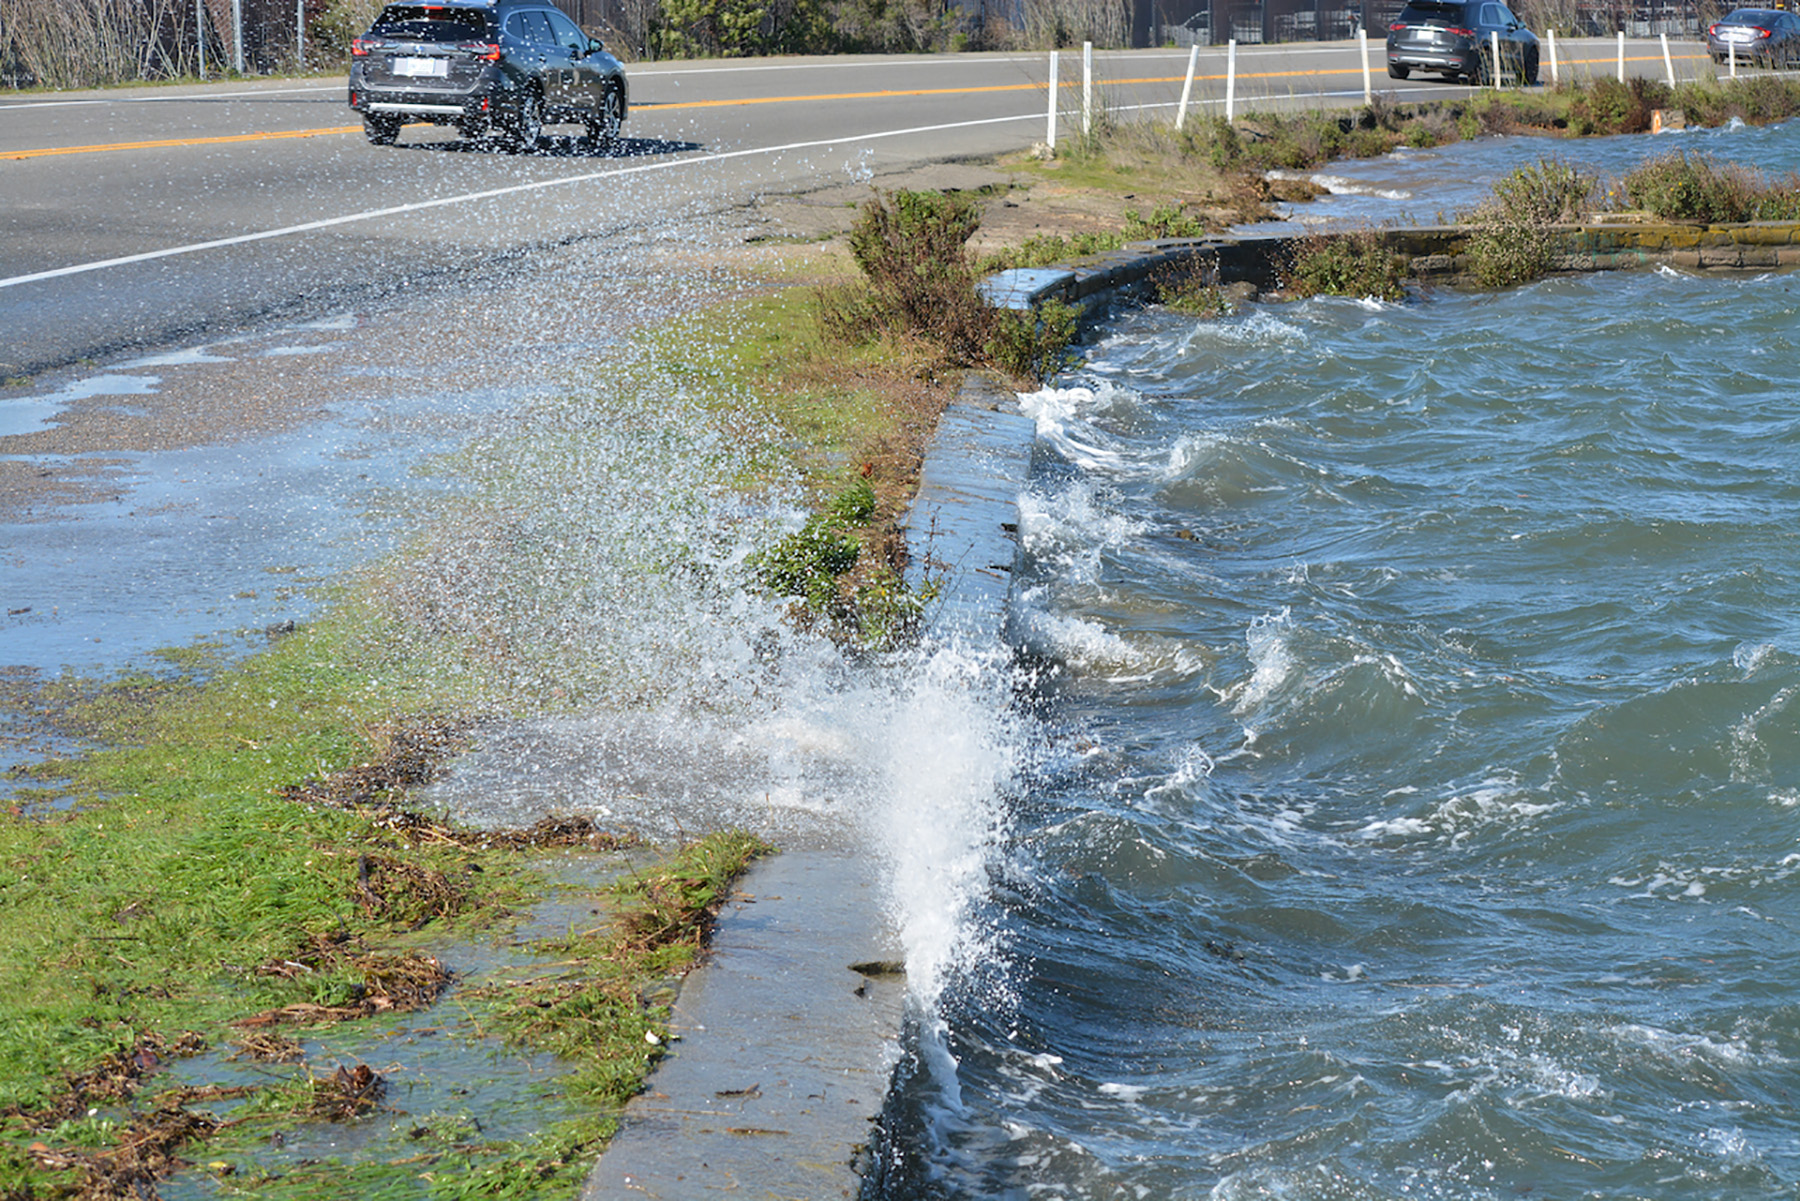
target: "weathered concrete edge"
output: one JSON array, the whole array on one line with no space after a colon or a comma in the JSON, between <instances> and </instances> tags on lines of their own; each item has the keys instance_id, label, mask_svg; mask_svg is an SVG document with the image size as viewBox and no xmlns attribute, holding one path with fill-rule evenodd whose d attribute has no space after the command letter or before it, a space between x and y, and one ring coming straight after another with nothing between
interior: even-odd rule
<instances>
[{"instance_id":1,"label":"weathered concrete edge","mask_svg":"<svg viewBox=\"0 0 1800 1201\"><path fill-rule=\"evenodd\" d=\"M861 1192L860 1162L886 1097L902 1031L904 977L884 970L853 971L850 965L896 957L867 858L822 852L785 852L755 866L719 922L704 969L689 976L678 994L672 1024L680 1039L627 1111L618 1134L588 1176L581 1201L690 1201L730 1190L749 1197L852 1198ZM1019 411L1016 394L990 378L971 374L940 419L905 525L913 585L936 584L927 637L1001 653L1017 543L1018 500L1028 481L1036 425Z\"/></svg>"},{"instance_id":2,"label":"weathered concrete edge","mask_svg":"<svg viewBox=\"0 0 1800 1201\"><path fill-rule=\"evenodd\" d=\"M1264 289L1277 285L1280 266L1309 234L1273 233L1134 243L1120 249L1054 267L1000 272L982 284L983 295L1000 307L1023 310L1053 299L1074 307L1085 325L1098 322L1114 303L1148 299L1162 275L1189 269L1196 260L1216 264L1220 283L1249 283ZM1689 270L1766 270L1800 268L1800 222L1762 222L1730 225L1622 220L1555 226L1550 231L1556 243L1554 270L1573 272L1637 268L1662 263ZM1413 276L1422 281L1454 283L1468 273L1467 244L1475 231L1466 225L1383 228L1371 231L1390 249L1408 258Z\"/></svg>"},{"instance_id":3,"label":"weathered concrete edge","mask_svg":"<svg viewBox=\"0 0 1800 1201\"><path fill-rule=\"evenodd\" d=\"M937 595L929 610L927 637L938 642L965 641L993 650L1001 645L1017 552L1018 499L1028 481L1036 424L1020 412L1016 395L989 377L971 374L942 416L922 467L915 495L902 529L911 555L907 581L914 587L936 586Z\"/></svg>"}]
</instances>

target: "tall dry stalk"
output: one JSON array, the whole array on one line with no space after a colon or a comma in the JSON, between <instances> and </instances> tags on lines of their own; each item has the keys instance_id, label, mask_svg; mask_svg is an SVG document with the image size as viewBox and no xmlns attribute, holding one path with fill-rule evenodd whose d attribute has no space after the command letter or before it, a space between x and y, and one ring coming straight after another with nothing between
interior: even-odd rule
<instances>
[{"instance_id":1,"label":"tall dry stalk","mask_svg":"<svg viewBox=\"0 0 1800 1201\"><path fill-rule=\"evenodd\" d=\"M1089 40L1099 47L1113 48L1131 45L1131 12L1124 0L1022 0L1019 9L1019 49L1032 49L1077 46Z\"/></svg>"},{"instance_id":2,"label":"tall dry stalk","mask_svg":"<svg viewBox=\"0 0 1800 1201\"><path fill-rule=\"evenodd\" d=\"M193 7L178 0L0 0L0 66L13 86L34 85L53 88L96 87L139 79L172 77L192 70Z\"/></svg>"}]
</instances>

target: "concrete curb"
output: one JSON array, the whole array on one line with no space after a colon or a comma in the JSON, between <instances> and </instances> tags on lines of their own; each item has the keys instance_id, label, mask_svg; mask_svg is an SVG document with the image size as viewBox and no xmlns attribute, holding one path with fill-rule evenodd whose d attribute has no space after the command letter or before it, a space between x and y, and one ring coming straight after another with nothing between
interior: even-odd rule
<instances>
[{"instance_id":1,"label":"concrete curb","mask_svg":"<svg viewBox=\"0 0 1800 1201\"><path fill-rule=\"evenodd\" d=\"M872 862L852 852L788 851L755 864L719 920L705 965L682 982L671 1024L679 1038L627 1112L580 1194L583 1201L696 1201L726 1192L748 1198L851 1198L861 1193L860 1160L887 1094L903 1020L905 984ZM910 583L938 583L928 637L1000 648L1016 550L1017 500L1030 470L1035 428L1010 391L985 377L970 376L940 421L905 528L914 553Z\"/></svg>"},{"instance_id":2,"label":"concrete curb","mask_svg":"<svg viewBox=\"0 0 1800 1201\"><path fill-rule=\"evenodd\" d=\"M796 851L773 856L753 866L722 913L705 963L682 982L670 1025L678 1040L623 1116L619 1132L592 1170L580 1195L582 1201L696 1201L725 1194L747 1198L854 1198L862 1191L856 1160L886 1097L904 1000L904 976L898 971L877 874L864 856L829 851Z\"/></svg>"},{"instance_id":3,"label":"concrete curb","mask_svg":"<svg viewBox=\"0 0 1800 1201\"><path fill-rule=\"evenodd\" d=\"M939 592L931 607L926 637L939 642L962 640L989 650L1002 645L1017 545L1018 499L1029 478L1036 424L1020 412L1015 394L990 378L971 374L941 417L902 531L912 554L907 583L918 589L934 583Z\"/></svg>"}]
</instances>

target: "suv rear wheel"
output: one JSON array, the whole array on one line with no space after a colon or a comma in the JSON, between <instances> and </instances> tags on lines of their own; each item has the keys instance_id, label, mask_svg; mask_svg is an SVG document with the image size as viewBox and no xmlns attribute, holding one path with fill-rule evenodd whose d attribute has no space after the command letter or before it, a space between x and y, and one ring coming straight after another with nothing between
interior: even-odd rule
<instances>
[{"instance_id":1,"label":"suv rear wheel","mask_svg":"<svg viewBox=\"0 0 1800 1201\"><path fill-rule=\"evenodd\" d=\"M510 148L516 153L531 153L536 149L542 132L544 120L543 98L534 90L528 89L521 97L516 115L512 119L509 134Z\"/></svg>"},{"instance_id":2,"label":"suv rear wheel","mask_svg":"<svg viewBox=\"0 0 1800 1201\"><path fill-rule=\"evenodd\" d=\"M400 119L392 116L376 115L364 115L364 131L367 139L372 145L385 146L395 143L401 124Z\"/></svg>"}]
</instances>

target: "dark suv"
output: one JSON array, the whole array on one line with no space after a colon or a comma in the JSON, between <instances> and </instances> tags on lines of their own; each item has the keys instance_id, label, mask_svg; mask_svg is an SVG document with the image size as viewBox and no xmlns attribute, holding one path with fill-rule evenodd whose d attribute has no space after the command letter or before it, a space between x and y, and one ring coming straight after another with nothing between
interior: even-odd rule
<instances>
[{"instance_id":1,"label":"dark suv","mask_svg":"<svg viewBox=\"0 0 1800 1201\"><path fill-rule=\"evenodd\" d=\"M353 40L349 89L349 106L362 115L368 140L378 145L392 144L405 121L453 124L469 140L498 140L515 150L533 150L546 123L580 122L591 141L604 146L614 143L627 112L627 80L619 62L559 9L543 0L451 0L445 3L393 3L384 8L366 34Z\"/></svg>"},{"instance_id":2,"label":"dark suv","mask_svg":"<svg viewBox=\"0 0 1800 1201\"><path fill-rule=\"evenodd\" d=\"M1413 70L1433 72L1474 84L1488 84L1497 77L1493 57L1494 34L1498 35L1501 73L1509 74L1529 87L1537 85L1540 57L1538 38L1499 0L1411 0L1388 30L1386 46L1389 76L1405 80Z\"/></svg>"}]
</instances>

